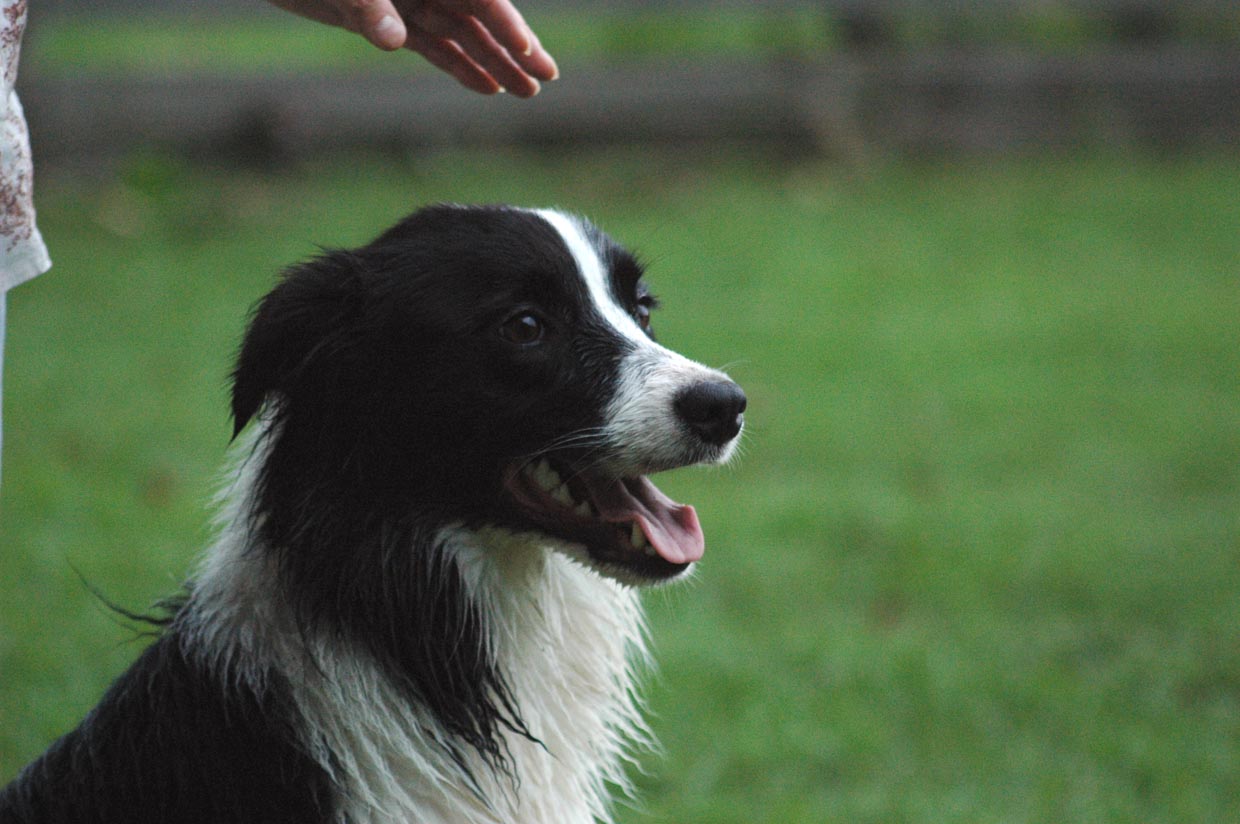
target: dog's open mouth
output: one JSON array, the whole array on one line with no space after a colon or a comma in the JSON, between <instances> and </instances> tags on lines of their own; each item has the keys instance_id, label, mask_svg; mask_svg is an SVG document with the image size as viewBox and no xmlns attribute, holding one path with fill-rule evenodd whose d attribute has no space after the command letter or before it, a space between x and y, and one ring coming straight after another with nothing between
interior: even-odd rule
<instances>
[{"instance_id":1,"label":"dog's open mouth","mask_svg":"<svg viewBox=\"0 0 1240 824\"><path fill-rule=\"evenodd\" d=\"M584 546L592 561L606 570L615 569L630 576L653 581L669 579L682 573L704 554L704 536L693 507L672 501L645 476L613 479L591 471L555 465L546 458L510 470L505 485L522 512L540 530L558 538Z\"/></svg>"}]
</instances>

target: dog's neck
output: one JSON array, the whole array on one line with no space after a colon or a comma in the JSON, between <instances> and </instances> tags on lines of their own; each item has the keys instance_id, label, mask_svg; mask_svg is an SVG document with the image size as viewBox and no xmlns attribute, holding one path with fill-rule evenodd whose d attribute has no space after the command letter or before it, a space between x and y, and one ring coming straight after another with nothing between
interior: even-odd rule
<instances>
[{"instance_id":1,"label":"dog's neck","mask_svg":"<svg viewBox=\"0 0 1240 824\"><path fill-rule=\"evenodd\" d=\"M274 674L286 683L305 744L341 789L347 821L364 822L588 822L609 820L609 788L628 789L624 766L634 747L650 743L634 692L646 658L642 613L636 593L590 571L529 536L493 529L443 528L430 544L457 568L481 619L489 658L505 677L515 710L531 737L505 728L501 733L508 771L497 770L475 751L461 747L426 708L415 703L368 654L324 633L309 635L299 628L277 586L275 563L252 539L250 515L261 445L240 467L223 504L223 527L197 577L185 626L199 635L213 666L260 687Z\"/></svg>"}]
</instances>

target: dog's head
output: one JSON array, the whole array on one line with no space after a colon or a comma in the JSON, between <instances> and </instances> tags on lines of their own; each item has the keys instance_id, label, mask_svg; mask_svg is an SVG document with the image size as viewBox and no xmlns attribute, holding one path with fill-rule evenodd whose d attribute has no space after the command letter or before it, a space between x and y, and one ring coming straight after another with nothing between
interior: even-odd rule
<instances>
[{"instance_id":1,"label":"dog's head","mask_svg":"<svg viewBox=\"0 0 1240 824\"><path fill-rule=\"evenodd\" d=\"M632 584L662 581L683 573L703 552L703 535L693 509L670 500L646 476L688 464L724 462L732 454L742 427L746 396L726 375L686 359L655 342L650 321L656 303L637 260L593 225L560 212L494 207L437 206L418 211L360 250L332 252L291 270L257 308L239 356L232 408L238 431L267 403L276 437L264 471L261 513L270 541L289 543L344 520L360 533L388 518L535 534L603 573Z\"/></svg>"}]
</instances>

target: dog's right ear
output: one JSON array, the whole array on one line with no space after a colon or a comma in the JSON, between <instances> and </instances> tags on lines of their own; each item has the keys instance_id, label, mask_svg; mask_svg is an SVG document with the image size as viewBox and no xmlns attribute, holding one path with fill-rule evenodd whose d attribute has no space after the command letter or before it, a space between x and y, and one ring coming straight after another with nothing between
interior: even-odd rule
<instances>
[{"instance_id":1,"label":"dog's right ear","mask_svg":"<svg viewBox=\"0 0 1240 824\"><path fill-rule=\"evenodd\" d=\"M305 389L326 388L333 381L323 371L328 368L322 353L342 350L361 300L360 266L351 253L338 251L286 270L280 283L258 303L254 310L233 370L232 407L235 438L273 393L288 397L300 396Z\"/></svg>"}]
</instances>

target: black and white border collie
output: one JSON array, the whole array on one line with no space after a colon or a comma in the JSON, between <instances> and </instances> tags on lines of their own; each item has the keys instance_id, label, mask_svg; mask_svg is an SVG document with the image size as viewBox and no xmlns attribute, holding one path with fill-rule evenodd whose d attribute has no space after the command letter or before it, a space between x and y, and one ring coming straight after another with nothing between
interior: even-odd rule
<instances>
[{"instance_id":1,"label":"black and white border collie","mask_svg":"<svg viewBox=\"0 0 1240 824\"><path fill-rule=\"evenodd\" d=\"M656 344L649 319L655 304L636 259L589 222L557 211L437 205L418 211L361 249L331 252L290 270L257 307L236 362L232 408L239 439L235 469L225 486L219 535L154 641L89 716L0 793L0 822L451 824L482 822L569 824L610 820L610 791L628 789L624 767L635 745L649 741L634 691L647 654L637 587L681 578L703 554L703 535L693 509L667 498L646 476L666 469L727 461L741 432L746 396L729 378Z\"/></svg>"}]
</instances>

